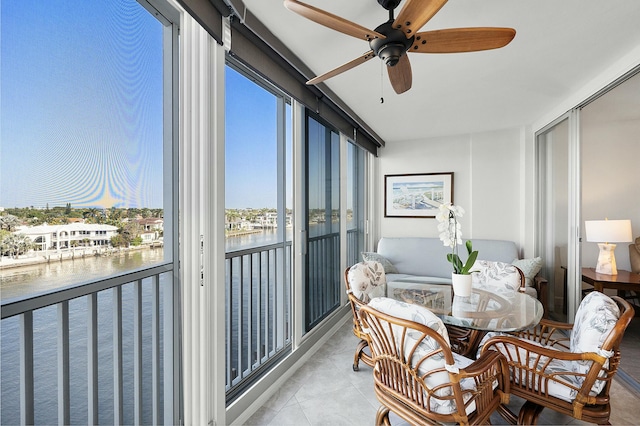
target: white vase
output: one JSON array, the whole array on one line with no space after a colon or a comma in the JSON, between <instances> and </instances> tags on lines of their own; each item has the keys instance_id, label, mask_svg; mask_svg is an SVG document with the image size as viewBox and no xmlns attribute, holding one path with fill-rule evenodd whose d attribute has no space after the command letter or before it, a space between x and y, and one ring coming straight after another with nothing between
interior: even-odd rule
<instances>
[{"instance_id":1,"label":"white vase","mask_svg":"<svg viewBox=\"0 0 640 426\"><path fill-rule=\"evenodd\" d=\"M467 297L471 295L472 283L472 275L470 274L465 275L463 274L452 273L452 284L454 295L463 297Z\"/></svg>"}]
</instances>

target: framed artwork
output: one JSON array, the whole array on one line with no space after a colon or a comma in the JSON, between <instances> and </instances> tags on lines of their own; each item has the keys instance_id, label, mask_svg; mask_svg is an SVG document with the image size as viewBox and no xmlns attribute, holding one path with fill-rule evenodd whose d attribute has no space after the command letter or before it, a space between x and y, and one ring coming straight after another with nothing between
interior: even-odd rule
<instances>
[{"instance_id":1,"label":"framed artwork","mask_svg":"<svg viewBox=\"0 0 640 426\"><path fill-rule=\"evenodd\" d=\"M406 174L396 175L385 175L385 217L434 218L441 204L453 203L453 172L445 173Z\"/></svg>"}]
</instances>

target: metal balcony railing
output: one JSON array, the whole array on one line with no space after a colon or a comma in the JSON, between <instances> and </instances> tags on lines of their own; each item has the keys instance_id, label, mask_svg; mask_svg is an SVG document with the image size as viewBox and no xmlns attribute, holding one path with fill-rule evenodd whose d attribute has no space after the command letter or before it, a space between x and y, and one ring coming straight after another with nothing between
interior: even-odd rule
<instances>
[{"instance_id":1,"label":"metal balcony railing","mask_svg":"<svg viewBox=\"0 0 640 426\"><path fill-rule=\"evenodd\" d=\"M257 378L291 350L291 264L292 258L291 241L226 253L226 322L226 372L225 383L228 402L232 400Z\"/></svg>"},{"instance_id":2,"label":"metal balcony railing","mask_svg":"<svg viewBox=\"0 0 640 426\"><path fill-rule=\"evenodd\" d=\"M1 310L2 342L2 423L37 424L97 424L101 423L120 424L174 424L177 420L177 353L179 331L178 294L172 264L165 264L81 285L59 289L47 293L2 302Z\"/></svg>"},{"instance_id":3,"label":"metal balcony railing","mask_svg":"<svg viewBox=\"0 0 640 426\"><path fill-rule=\"evenodd\" d=\"M339 307L341 295L340 290L340 233L331 233L309 238L308 243L307 276L306 289L306 329L310 330L331 312Z\"/></svg>"}]
</instances>

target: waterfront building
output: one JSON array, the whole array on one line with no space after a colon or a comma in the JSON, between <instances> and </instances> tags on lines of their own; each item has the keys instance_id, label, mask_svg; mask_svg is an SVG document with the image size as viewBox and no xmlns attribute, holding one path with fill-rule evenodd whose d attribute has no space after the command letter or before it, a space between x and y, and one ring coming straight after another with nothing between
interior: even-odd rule
<instances>
[{"instance_id":1,"label":"waterfront building","mask_svg":"<svg viewBox=\"0 0 640 426\"><path fill-rule=\"evenodd\" d=\"M99 246L106 246L110 244L110 239L117 234L118 227L104 224L71 223L63 225L41 225L32 227L26 226L21 226L17 227L15 233L26 235L34 243L36 250L43 250L54 249L52 250L66 249L76 246L86 246L90 247Z\"/></svg>"}]
</instances>

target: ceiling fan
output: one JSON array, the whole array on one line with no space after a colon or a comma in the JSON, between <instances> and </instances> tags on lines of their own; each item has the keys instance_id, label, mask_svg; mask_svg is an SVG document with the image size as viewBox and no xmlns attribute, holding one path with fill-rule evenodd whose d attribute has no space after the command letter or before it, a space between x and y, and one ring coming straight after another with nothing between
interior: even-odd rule
<instances>
[{"instance_id":1,"label":"ceiling fan","mask_svg":"<svg viewBox=\"0 0 640 426\"><path fill-rule=\"evenodd\" d=\"M338 16L296 0L284 0L284 5L290 10L308 19L332 29L369 42L370 50L357 58L308 81L308 85L317 84L357 66L377 56L386 63L390 82L396 93L400 94L410 89L412 82L412 71L407 53L454 53L478 51L500 48L508 44L515 36L516 31L511 28L483 27L457 28L418 32L444 5L448 0L407 0L395 19L394 10L402 0L377 0L380 5L389 12L389 20L371 30Z\"/></svg>"}]
</instances>

